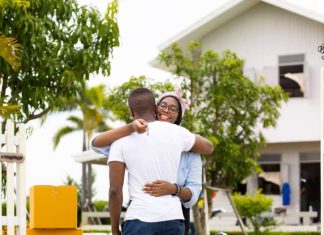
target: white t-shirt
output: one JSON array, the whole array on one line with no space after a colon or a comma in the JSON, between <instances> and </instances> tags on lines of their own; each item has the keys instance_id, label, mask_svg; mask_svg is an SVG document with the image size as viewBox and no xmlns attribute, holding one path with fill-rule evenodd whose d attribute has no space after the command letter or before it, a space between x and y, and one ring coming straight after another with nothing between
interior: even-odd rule
<instances>
[{"instance_id":1,"label":"white t-shirt","mask_svg":"<svg viewBox=\"0 0 324 235\"><path fill-rule=\"evenodd\" d=\"M138 219L145 222L155 222L178 219L183 219L183 215L179 198L170 195L158 197L154 197L144 193L142 189L146 183L150 183L156 180L165 180L171 182L176 182L181 153L184 151L189 151L192 147L195 141L195 135L184 128L176 125L165 122L156 121L148 124L149 132L141 134L134 133L129 136L119 139L112 144L109 156L108 162L116 161L125 162L128 173L128 183L131 203L125 215L125 220L129 220Z\"/></svg>"}]
</instances>

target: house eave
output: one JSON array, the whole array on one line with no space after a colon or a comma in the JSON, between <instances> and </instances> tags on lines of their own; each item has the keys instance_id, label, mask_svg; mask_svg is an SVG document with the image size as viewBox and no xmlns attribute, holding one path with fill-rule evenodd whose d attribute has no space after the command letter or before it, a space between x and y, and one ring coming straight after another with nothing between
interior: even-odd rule
<instances>
[{"instance_id":1,"label":"house eave","mask_svg":"<svg viewBox=\"0 0 324 235\"><path fill-rule=\"evenodd\" d=\"M313 12L305 9L293 4L285 2L281 0L233 0L228 2L197 22L182 31L158 47L159 51L162 51L171 46L172 44L176 43L182 48L192 41L201 41L202 38L211 31L216 29L255 5L260 2L263 2L285 10L296 14L323 24L324 24L324 15ZM151 66L159 69L169 71L166 67L161 65L159 62L158 57L157 57L152 60L149 63Z\"/></svg>"}]
</instances>

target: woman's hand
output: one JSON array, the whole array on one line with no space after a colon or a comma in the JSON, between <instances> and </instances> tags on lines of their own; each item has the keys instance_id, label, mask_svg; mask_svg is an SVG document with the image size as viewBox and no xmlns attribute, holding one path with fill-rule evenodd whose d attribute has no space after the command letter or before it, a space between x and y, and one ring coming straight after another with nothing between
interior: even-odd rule
<instances>
[{"instance_id":1,"label":"woman's hand","mask_svg":"<svg viewBox=\"0 0 324 235\"><path fill-rule=\"evenodd\" d=\"M157 196L155 197L161 196L168 195L176 193L177 189L175 185L172 183L165 181L161 180L157 180L153 182L145 185L143 189L144 192L147 193L152 196Z\"/></svg>"},{"instance_id":2,"label":"woman's hand","mask_svg":"<svg viewBox=\"0 0 324 235\"><path fill-rule=\"evenodd\" d=\"M141 134L147 131L148 127L148 126L147 122L143 119L137 119L135 120L131 123L131 124L133 131L138 133Z\"/></svg>"}]
</instances>

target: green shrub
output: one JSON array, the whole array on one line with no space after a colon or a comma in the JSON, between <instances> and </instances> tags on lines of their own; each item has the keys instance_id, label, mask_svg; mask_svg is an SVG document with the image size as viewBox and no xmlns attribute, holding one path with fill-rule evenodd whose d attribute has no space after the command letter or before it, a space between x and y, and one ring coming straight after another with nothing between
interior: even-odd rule
<instances>
[{"instance_id":1,"label":"green shrub","mask_svg":"<svg viewBox=\"0 0 324 235\"><path fill-rule=\"evenodd\" d=\"M103 200L93 201L94 206L97 211L107 211L108 207L108 202ZM104 224L108 224L110 223L110 219L108 218L100 218L101 223Z\"/></svg>"},{"instance_id":2,"label":"green shrub","mask_svg":"<svg viewBox=\"0 0 324 235\"><path fill-rule=\"evenodd\" d=\"M81 232L86 233L104 233L108 234L112 231L108 230L84 230Z\"/></svg>"},{"instance_id":3,"label":"green shrub","mask_svg":"<svg viewBox=\"0 0 324 235\"><path fill-rule=\"evenodd\" d=\"M108 202L103 200L97 200L99 201L95 201L93 202L94 206L97 211L102 211L107 210L108 206Z\"/></svg>"},{"instance_id":4,"label":"green shrub","mask_svg":"<svg viewBox=\"0 0 324 235\"><path fill-rule=\"evenodd\" d=\"M7 203L6 202L2 202L2 206L1 204L2 208L2 215L5 216L7 215ZM16 215L16 205L14 205L14 212Z\"/></svg>"},{"instance_id":5,"label":"green shrub","mask_svg":"<svg viewBox=\"0 0 324 235\"><path fill-rule=\"evenodd\" d=\"M258 191L253 195L242 195L237 193L232 196L232 198L237 208L240 215L249 219L253 227L255 235L259 235L262 234L261 228L264 228L265 232L268 232L269 228L276 225L275 221L273 219L263 218L260 213L271 210L272 204L272 199L266 196L259 191Z\"/></svg>"}]
</instances>

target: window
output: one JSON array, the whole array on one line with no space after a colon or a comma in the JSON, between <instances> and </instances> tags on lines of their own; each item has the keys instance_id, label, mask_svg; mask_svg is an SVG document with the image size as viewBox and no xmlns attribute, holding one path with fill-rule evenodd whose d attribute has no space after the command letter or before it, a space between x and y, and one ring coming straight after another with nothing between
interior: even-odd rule
<instances>
[{"instance_id":1,"label":"window","mask_svg":"<svg viewBox=\"0 0 324 235\"><path fill-rule=\"evenodd\" d=\"M288 93L289 97L303 97L305 93L304 69L304 63L305 61L304 54L298 54L294 55L291 55L279 56L279 83L283 90L284 90Z\"/></svg>"},{"instance_id":2,"label":"window","mask_svg":"<svg viewBox=\"0 0 324 235\"><path fill-rule=\"evenodd\" d=\"M263 154L258 160L258 162L263 171L263 172L258 175L258 188L261 189L264 194L269 195L280 195L281 176L280 167L281 155L279 154Z\"/></svg>"}]
</instances>

